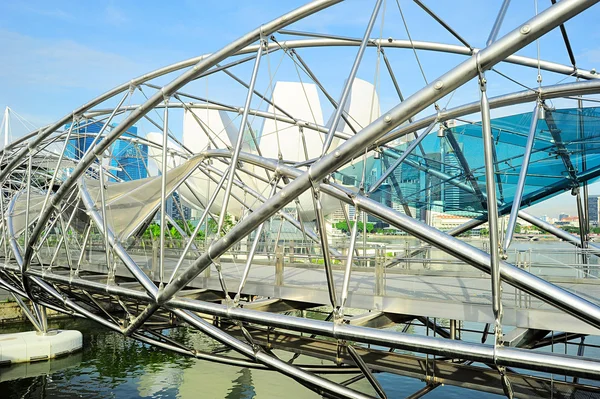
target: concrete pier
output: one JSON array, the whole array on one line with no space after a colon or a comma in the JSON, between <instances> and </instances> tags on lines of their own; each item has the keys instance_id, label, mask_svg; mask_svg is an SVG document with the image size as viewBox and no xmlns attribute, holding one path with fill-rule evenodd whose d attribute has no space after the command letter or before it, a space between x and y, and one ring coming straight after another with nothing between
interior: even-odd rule
<instances>
[{"instance_id":1,"label":"concrete pier","mask_svg":"<svg viewBox=\"0 0 600 399\"><path fill-rule=\"evenodd\" d=\"M41 334L34 331L6 334L0 335L0 365L5 365L17 363L41 361L66 355L81 349L83 342L81 332L73 330L53 330L45 334Z\"/></svg>"}]
</instances>

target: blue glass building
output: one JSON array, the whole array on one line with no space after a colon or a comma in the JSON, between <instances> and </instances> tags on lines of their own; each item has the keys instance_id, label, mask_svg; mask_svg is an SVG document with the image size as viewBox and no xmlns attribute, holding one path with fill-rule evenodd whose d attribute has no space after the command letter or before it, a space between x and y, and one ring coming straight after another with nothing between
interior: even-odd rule
<instances>
[{"instance_id":1,"label":"blue glass building","mask_svg":"<svg viewBox=\"0 0 600 399\"><path fill-rule=\"evenodd\" d=\"M84 120L78 122L73 128L71 134L71 138L67 144L65 155L71 159L80 160L90 147L94 141L97 134L101 131L104 124L100 122L96 122L91 120ZM65 125L65 129L71 128L71 124Z\"/></svg>"},{"instance_id":2,"label":"blue glass building","mask_svg":"<svg viewBox=\"0 0 600 399\"><path fill-rule=\"evenodd\" d=\"M137 128L133 126L122 136L128 138L127 140L117 140L112 149L112 155L110 165L114 170L114 173L119 180L126 181L142 179L147 177L148 157L148 146L144 144L140 144L131 139L137 137Z\"/></svg>"},{"instance_id":3,"label":"blue glass building","mask_svg":"<svg viewBox=\"0 0 600 399\"><path fill-rule=\"evenodd\" d=\"M113 181L127 181L141 179L147 177L148 156L148 145L136 143L130 139L137 137L137 127L133 126L122 136L128 139L120 139L115 142L111 148L111 159L109 164L111 171L116 177L109 180ZM80 160L92 145L97 136L103 129L104 123L91 120L84 120L77 123L73 128L69 142L65 151L65 156L75 160ZM67 124L64 129L69 129L71 125Z\"/></svg>"}]
</instances>

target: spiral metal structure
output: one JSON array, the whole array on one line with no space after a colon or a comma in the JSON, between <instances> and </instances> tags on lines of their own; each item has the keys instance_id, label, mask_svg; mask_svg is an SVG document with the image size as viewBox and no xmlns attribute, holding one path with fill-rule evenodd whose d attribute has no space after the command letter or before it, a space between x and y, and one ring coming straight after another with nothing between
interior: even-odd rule
<instances>
[{"instance_id":1,"label":"spiral metal structure","mask_svg":"<svg viewBox=\"0 0 600 399\"><path fill-rule=\"evenodd\" d=\"M600 252L590 241L587 184L600 176L599 112L582 104L600 91L598 75L577 65L564 23L581 13L597 12L593 0L562 0L499 36L509 1L502 2L485 47L476 49L428 5L414 0L432 25L444 30L459 45L413 40L399 2L378 0L362 4L370 17L364 31L353 37L295 31L294 26L336 5L340 0L316 0L260 26L211 54L205 54L148 73L117 86L54 122L5 146L0 153L2 200L0 287L32 303L26 314L40 331L46 331L45 308L90 319L134 339L191 357L246 367L275 370L328 397L386 397L374 373L385 371L421 378L427 383L420 396L445 382L518 397L547 396L562 385L584 390L578 379L600 380L600 363L597 358L541 351L550 329L564 331L565 341L596 333L600 327L599 299L532 272L508 257L518 217L574 245L583 258L574 282L593 286L591 266ZM468 313L452 318L447 330L428 317L443 317L445 309L420 308L418 294L386 292L389 282L415 258L424 263L432 247L479 276L486 301L484 317ZM523 208L570 189L579 205L580 235L576 237L526 213ZM567 325L563 330L530 322L520 345L510 345L502 325L521 327L515 308L502 295L512 289ZM559 29L571 66L514 54ZM369 222L409 235L419 243L406 251L389 253L366 235ZM203 351L169 337L169 328L194 328L239 355ZM401 85L416 74L397 73L400 63L416 59L425 82L422 87L403 97ZM451 60L441 76L426 78L418 54L433 52ZM460 326L469 321L488 322L494 342L487 345L488 324L479 343L463 339ZM487 223L490 238L484 250L458 236ZM435 213L465 216L465 224L445 232L431 221ZM537 70L537 82L521 82L499 71L507 64L516 70ZM435 335L420 335L383 327L420 321ZM384 23L404 23L408 39L382 38ZM488 81L522 89L488 98ZM468 104L451 99L456 92L472 92L480 99ZM319 366L294 361L300 355L328 360L331 364ZM491 119L490 112L514 113L522 103L531 110L515 116ZM552 373L574 378L551 387L544 378ZM374 390L361 393L349 385L364 377ZM348 232L341 241L330 227L336 221L346 225ZM542 85L542 75L560 75L569 82ZM326 309L327 319L305 317L307 308ZM328 375L337 373L359 375L342 383ZM274 349L295 353L289 361L273 353ZM574 106L556 110L552 103L570 100ZM373 83L356 78L366 70L375 76ZM322 118L324 109L333 114L326 124ZM469 122L468 115L480 115L481 122ZM332 71L342 77L330 86ZM476 382L483 375L489 383Z\"/></svg>"}]
</instances>

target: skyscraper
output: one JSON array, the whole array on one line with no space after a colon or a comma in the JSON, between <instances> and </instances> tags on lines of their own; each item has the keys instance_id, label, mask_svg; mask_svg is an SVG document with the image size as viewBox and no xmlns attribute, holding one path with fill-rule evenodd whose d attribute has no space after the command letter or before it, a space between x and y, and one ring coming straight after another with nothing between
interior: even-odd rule
<instances>
[{"instance_id":1,"label":"skyscraper","mask_svg":"<svg viewBox=\"0 0 600 399\"><path fill-rule=\"evenodd\" d=\"M600 195L590 195L588 199L588 205L589 221L590 225L598 226L599 222L599 211Z\"/></svg>"},{"instance_id":2,"label":"skyscraper","mask_svg":"<svg viewBox=\"0 0 600 399\"><path fill-rule=\"evenodd\" d=\"M121 181L127 181L141 179L147 177L148 155L148 145L136 143L131 139L137 137L137 127L132 126L123 135L124 139L120 139L115 142L111 148L110 171ZM104 123L91 120L81 120L73 127L70 138L65 151L66 157L76 160L80 160L90 148L96 137L103 129ZM71 128L71 124L66 124L65 129ZM110 181L117 181L111 177Z\"/></svg>"},{"instance_id":3,"label":"skyscraper","mask_svg":"<svg viewBox=\"0 0 600 399\"><path fill-rule=\"evenodd\" d=\"M92 144L96 136L102 129L105 124L91 120L83 120L76 123L71 132L71 138L67 144L65 152L65 156L75 160L80 160ZM65 125L65 129L71 129L71 124Z\"/></svg>"},{"instance_id":4,"label":"skyscraper","mask_svg":"<svg viewBox=\"0 0 600 399\"><path fill-rule=\"evenodd\" d=\"M191 220L191 209L183 204L179 195L177 192L174 192L172 196L167 199L166 206L166 214L170 215L174 220L185 220L187 221Z\"/></svg>"},{"instance_id":5,"label":"skyscraper","mask_svg":"<svg viewBox=\"0 0 600 399\"><path fill-rule=\"evenodd\" d=\"M121 180L126 181L142 179L147 177L148 157L148 145L137 143L133 138L137 137L137 128L133 126L123 135L125 139L117 140L113 146L110 165L114 170L114 174Z\"/></svg>"}]
</instances>

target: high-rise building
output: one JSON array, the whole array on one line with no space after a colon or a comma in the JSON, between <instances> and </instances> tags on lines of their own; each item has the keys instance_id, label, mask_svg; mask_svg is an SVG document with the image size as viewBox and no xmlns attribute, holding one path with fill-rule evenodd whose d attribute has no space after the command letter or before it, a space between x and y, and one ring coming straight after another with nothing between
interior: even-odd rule
<instances>
[{"instance_id":1,"label":"high-rise building","mask_svg":"<svg viewBox=\"0 0 600 399\"><path fill-rule=\"evenodd\" d=\"M558 219L559 221L563 221L563 219L568 218L570 215L566 213L560 213ZM591 217L590 218L591 220Z\"/></svg>"},{"instance_id":2,"label":"high-rise building","mask_svg":"<svg viewBox=\"0 0 600 399\"><path fill-rule=\"evenodd\" d=\"M147 177L148 159L148 145L137 143L133 138L137 137L137 128L133 126L123 135L125 139L120 139L116 141L112 148L112 152L110 166L114 169L114 173L119 180L128 181L142 179Z\"/></svg>"},{"instance_id":3,"label":"high-rise building","mask_svg":"<svg viewBox=\"0 0 600 399\"><path fill-rule=\"evenodd\" d=\"M588 203L589 223L592 225L597 226L599 223L600 195L591 195L588 199Z\"/></svg>"},{"instance_id":4,"label":"high-rise building","mask_svg":"<svg viewBox=\"0 0 600 399\"><path fill-rule=\"evenodd\" d=\"M442 201L442 181L440 178L429 173L425 174L426 182L426 186L429 190L429 198L427 199L431 204L435 201ZM435 170L441 170L441 154L439 153L434 152L425 154L425 157L427 161L427 166Z\"/></svg>"},{"instance_id":5,"label":"high-rise building","mask_svg":"<svg viewBox=\"0 0 600 399\"><path fill-rule=\"evenodd\" d=\"M73 127L70 138L65 151L65 156L75 160L80 160L90 147L97 135L105 124L91 120L83 120L76 123ZM65 129L71 129L71 124L65 125Z\"/></svg>"},{"instance_id":6,"label":"high-rise building","mask_svg":"<svg viewBox=\"0 0 600 399\"><path fill-rule=\"evenodd\" d=\"M413 217L420 218L421 213L420 210L423 200L419 197L422 195L421 188L420 170L405 163L401 163L393 173L401 189L403 199L414 212ZM398 198L394 198L395 201L398 201Z\"/></svg>"},{"instance_id":7,"label":"high-rise building","mask_svg":"<svg viewBox=\"0 0 600 399\"><path fill-rule=\"evenodd\" d=\"M188 221L191 220L191 209L187 206L183 204L179 195L177 192L174 192L172 196L167 199L166 206L166 214L170 215L174 220L184 220Z\"/></svg>"},{"instance_id":8,"label":"high-rise building","mask_svg":"<svg viewBox=\"0 0 600 399\"><path fill-rule=\"evenodd\" d=\"M130 139L137 137L137 127L132 126L123 134L123 138L116 141L111 148L111 155L109 164L111 172L121 181L128 181L140 179L147 177L148 155L148 146L144 144L139 144ZM78 122L73 128L71 132L71 138L67 144L65 152L66 157L76 160L80 160L90 148L96 139L96 137L103 129L104 123L91 120L83 120ZM71 128L71 124L66 124L65 129ZM110 181L117 181L114 177Z\"/></svg>"},{"instance_id":9,"label":"high-rise building","mask_svg":"<svg viewBox=\"0 0 600 399\"><path fill-rule=\"evenodd\" d=\"M441 196L444 205L444 212L448 213L451 212L456 212L460 209L461 203L460 201L461 197L461 189L453 184L445 182L442 186ZM459 160L451 146L445 142L441 147L442 153L441 155L443 172L450 176L455 176L463 173Z\"/></svg>"},{"instance_id":10,"label":"high-rise building","mask_svg":"<svg viewBox=\"0 0 600 399\"><path fill-rule=\"evenodd\" d=\"M468 217L472 217L476 216L476 211L481 210L482 205L477 195L456 185L449 182L440 183L441 191L440 195L443 201L444 212ZM465 171L461 164L458 156L450 144L446 141L444 145L441 145L442 172L450 176L456 176L454 181L464 183L468 185L472 184L465 179ZM458 143L459 147L458 150L463 151L464 143Z\"/></svg>"}]
</instances>

